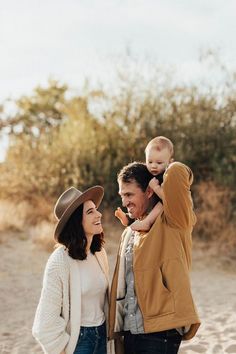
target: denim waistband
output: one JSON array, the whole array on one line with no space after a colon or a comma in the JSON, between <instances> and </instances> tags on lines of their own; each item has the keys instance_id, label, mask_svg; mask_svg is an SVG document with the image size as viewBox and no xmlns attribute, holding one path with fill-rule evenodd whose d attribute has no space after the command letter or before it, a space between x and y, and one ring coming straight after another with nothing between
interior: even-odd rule
<instances>
[{"instance_id":1,"label":"denim waistband","mask_svg":"<svg viewBox=\"0 0 236 354\"><path fill-rule=\"evenodd\" d=\"M163 337L165 338L174 336L172 335L177 335L182 336L179 333L176 329L168 329L170 330L159 331L161 332L157 332L141 333L136 335L139 335L144 336L142 335L148 336L155 335L157 337ZM133 334L129 331L124 331L124 334L129 335L129 334L131 335Z\"/></svg>"},{"instance_id":2,"label":"denim waistband","mask_svg":"<svg viewBox=\"0 0 236 354\"><path fill-rule=\"evenodd\" d=\"M89 332L92 331L90 332L103 333L105 330L106 332L106 326L105 321L102 325L96 326L86 327L88 326L81 326L80 329L82 330L86 330L84 331Z\"/></svg>"}]
</instances>

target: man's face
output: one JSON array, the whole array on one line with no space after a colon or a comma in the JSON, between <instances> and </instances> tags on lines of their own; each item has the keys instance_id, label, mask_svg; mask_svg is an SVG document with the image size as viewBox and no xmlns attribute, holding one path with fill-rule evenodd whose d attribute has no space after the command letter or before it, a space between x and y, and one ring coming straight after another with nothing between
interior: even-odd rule
<instances>
[{"instance_id":1,"label":"man's face","mask_svg":"<svg viewBox=\"0 0 236 354\"><path fill-rule=\"evenodd\" d=\"M121 197L122 201L122 205L127 208L127 210L131 218L136 219L142 218L145 214L148 208L150 198L154 192L148 187L146 191L144 193L142 190L136 182L135 180L132 181L128 183L126 183L121 181L117 182L119 183L119 193Z\"/></svg>"}]
</instances>

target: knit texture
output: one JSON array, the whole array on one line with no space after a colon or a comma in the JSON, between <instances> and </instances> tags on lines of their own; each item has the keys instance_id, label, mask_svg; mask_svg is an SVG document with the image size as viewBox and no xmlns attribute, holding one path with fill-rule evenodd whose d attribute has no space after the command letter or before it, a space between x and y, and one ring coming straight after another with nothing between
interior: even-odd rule
<instances>
[{"instance_id":1,"label":"knit texture","mask_svg":"<svg viewBox=\"0 0 236 354\"><path fill-rule=\"evenodd\" d=\"M39 303L36 312L32 331L33 335L40 344L44 352L48 354L60 354L65 350L65 354L73 354L79 336L81 316L81 294L80 277L79 262L71 258L66 250L61 246L54 251L49 258L46 266L43 281L43 285ZM102 251L96 253L97 259L108 280L108 263L106 253L103 248Z\"/></svg>"}]
</instances>

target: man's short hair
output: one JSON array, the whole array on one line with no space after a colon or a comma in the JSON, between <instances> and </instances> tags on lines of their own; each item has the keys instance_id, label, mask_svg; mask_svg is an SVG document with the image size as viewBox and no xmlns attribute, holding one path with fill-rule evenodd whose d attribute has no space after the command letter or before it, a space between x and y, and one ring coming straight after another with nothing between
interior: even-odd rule
<instances>
[{"instance_id":1,"label":"man's short hair","mask_svg":"<svg viewBox=\"0 0 236 354\"><path fill-rule=\"evenodd\" d=\"M150 181L153 177L151 173L148 170L145 163L141 162L132 162L122 168L118 174L117 178L118 182L131 183L132 183L134 180L144 193L145 192L147 188Z\"/></svg>"},{"instance_id":2,"label":"man's short hair","mask_svg":"<svg viewBox=\"0 0 236 354\"><path fill-rule=\"evenodd\" d=\"M147 145L145 149L145 153L146 153L148 149L153 148L157 149L159 151L165 148L169 149L170 155L172 158L174 154L174 146L171 140L163 136L159 136L154 138L147 144Z\"/></svg>"}]
</instances>

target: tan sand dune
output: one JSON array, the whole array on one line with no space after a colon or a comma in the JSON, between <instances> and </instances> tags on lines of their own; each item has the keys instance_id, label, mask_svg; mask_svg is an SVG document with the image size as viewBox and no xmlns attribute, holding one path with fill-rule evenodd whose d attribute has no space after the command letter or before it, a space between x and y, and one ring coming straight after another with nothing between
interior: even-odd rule
<instances>
[{"instance_id":1,"label":"tan sand dune","mask_svg":"<svg viewBox=\"0 0 236 354\"><path fill-rule=\"evenodd\" d=\"M22 234L20 237L10 233L4 236L5 241L0 244L1 257L0 258L0 282L1 286L0 297L0 312L1 316L0 327L0 354L42 354L42 350L32 337L31 332L33 317L40 293L43 270L48 256L47 252L37 249L35 245ZM218 265L206 256L205 260L203 256L194 259L194 265L192 275L193 290L200 314L202 320L202 324L195 339L185 343L181 347L180 354L195 354L199 353L216 354L232 353L236 354L236 274L229 270L221 270ZM110 260L114 265L114 255L116 248L115 242L107 242Z\"/></svg>"}]
</instances>

